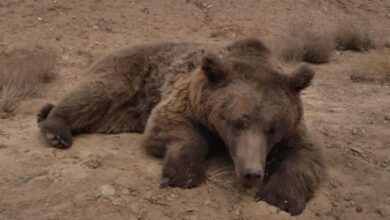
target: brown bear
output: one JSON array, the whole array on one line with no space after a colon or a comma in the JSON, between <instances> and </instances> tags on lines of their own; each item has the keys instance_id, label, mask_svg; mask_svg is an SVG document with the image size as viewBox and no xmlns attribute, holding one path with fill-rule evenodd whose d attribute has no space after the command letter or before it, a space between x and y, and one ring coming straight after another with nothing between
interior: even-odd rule
<instances>
[{"instance_id":1,"label":"brown bear","mask_svg":"<svg viewBox=\"0 0 390 220\"><path fill-rule=\"evenodd\" d=\"M214 145L212 140L220 140L228 150L233 161L238 179L245 188L258 187L258 198L296 215L302 212L306 203L313 195L323 178L325 167L320 148L312 141L305 127L300 92L311 84L314 73L308 67L302 66L290 74L284 73L274 62L270 50L258 39L242 39L224 47L187 43L168 43L139 46L115 52L92 65L84 81L55 106L49 104L44 106L38 114L38 121L41 131L51 144L58 148L69 148L72 143L72 135L80 133L99 133L144 132L143 145L149 154L164 158L161 187L165 186L188 188L196 186L205 181L206 155Z\"/></svg>"}]
</instances>

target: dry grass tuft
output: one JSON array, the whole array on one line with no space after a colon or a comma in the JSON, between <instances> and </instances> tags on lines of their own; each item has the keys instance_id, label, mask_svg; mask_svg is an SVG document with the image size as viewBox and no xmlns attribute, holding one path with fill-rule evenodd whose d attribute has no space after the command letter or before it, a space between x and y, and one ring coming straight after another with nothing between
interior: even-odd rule
<instances>
[{"instance_id":1,"label":"dry grass tuft","mask_svg":"<svg viewBox=\"0 0 390 220\"><path fill-rule=\"evenodd\" d=\"M288 61L303 61L316 64L326 63L329 62L330 57L334 49L334 43L330 37L300 30L301 31L292 31L292 32L285 42L281 54L284 59Z\"/></svg>"},{"instance_id":2,"label":"dry grass tuft","mask_svg":"<svg viewBox=\"0 0 390 220\"><path fill-rule=\"evenodd\" d=\"M40 84L49 82L55 79L57 74L56 69L56 65L57 55L55 51L51 49L37 46L36 47L19 49L6 53L0 55L0 108L0 112L11 112L15 109L15 104L19 101L29 97L34 97L37 93L38 88Z\"/></svg>"},{"instance_id":3,"label":"dry grass tuft","mask_svg":"<svg viewBox=\"0 0 390 220\"><path fill-rule=\"evenodd\" d=\"M337 49L341 50L362 51L366 51L375 48L374 40L369 30L365 27L357 24L350 21L345 22L341 23L337 26L335 34L335 41Z\"/></svg>"},{"instance_id":4,"label":"dry grass tuft","mask_svg":"<svg viewBox=\"0 0 390 220\"><path fill-rule=\"evenodd\" d=\"M352 68L352 72L350 76L351 80L355 82L367 82L386 83L390 83L390 49L379 50L373 51L365 55L358 63L354 64Z\"/></svg>"},{"instance_id":5,"label":"dry grass tuft","mask_svg":"<svg viewBox=\"0 0 390 220\"><path fill-rule=\"evenodd\" d=\"M385 40L382 45L383 48L390 48L390 38L389 40Z\"/></svg>"},{"instance_id":6,"label":"dry grass tuft","mask_svg":"<svg viewBox=\"0 0 390 220\"><path fill-rule=\"evenodd\" d=\"M223 167L212 171L208 172L206 178L209 185L218 187L219 188L223 187L221 188L227 189L232 191L236 191L235 190L234 186L235 178L234 172L231 167Z\"/></svg>"}]
</instances>

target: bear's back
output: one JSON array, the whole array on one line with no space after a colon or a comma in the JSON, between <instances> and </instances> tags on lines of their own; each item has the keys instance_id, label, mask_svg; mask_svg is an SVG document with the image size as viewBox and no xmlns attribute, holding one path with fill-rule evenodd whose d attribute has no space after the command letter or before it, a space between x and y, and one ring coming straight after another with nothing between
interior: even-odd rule
<instances>
[{"instance_id":1,"label":"bear's back","mask_svg":"<svg viewBox=\"0 0 390 220\"><path fill-rule=\"evenodd\" d=\"M162 43L158 44L151 44L126 48L115 51L105 56L93 64L87 72L94 74L113 74L117 76L120 75L126 75L127 79L138 76L148 77L144 74L148 74L151 72L162 72L169 67L178 59L185 54L199 47L201 45L188 43Z\"/></svg>"}]
</instances>

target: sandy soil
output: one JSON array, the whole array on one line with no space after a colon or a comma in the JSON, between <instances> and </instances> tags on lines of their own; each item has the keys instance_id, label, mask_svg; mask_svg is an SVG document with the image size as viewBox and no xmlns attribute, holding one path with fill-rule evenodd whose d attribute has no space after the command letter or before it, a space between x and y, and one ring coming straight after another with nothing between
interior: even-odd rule
<instances>
[{"instance_id":1,"label":"sandy soil","mask_svg":"<svg viewBox=\"0 0 390 220\"><path fill-rule=\"evenodd\" d=\"M12 0L0 2L0 53L28 45L39 44L49 45L57 49L61 55L58 65L61 70L58 79L42 88L39 97L21 102L13 114L2 114L0 118L0 219L191 219L291 219L289 215L263 202L254 202L252 193L235 190L231 164L217 159L210 161L209 178L206 184L192 190L170 189L159 189L161 161L148 157L139 146L140 134L100 135L83 135L77 138L72 148L65 151L50 148L39 135L36 123L35 114L42 104L59 100L64 93L72 88L83 75L83 71L90 63L103 54L121 47L149 42L166 41L190 41L224 43L245 36L255 36L262 39L272 47L277 47L291 23L300 22L318 31L331 31L337 22L348 17L371 26L373 32L377 38L390 38L390 0L288 0L284 1L258 0L168 0L164 1L140 0ZM317 130L325 142L324 150L329 164L329 179L308 204L306 210L296 219L390 219L390 86L364 83L353 83L349 78L350 63L358 62L364 54L348 52L336 52L328 65L313 66L318 72L314 85L303 94L307 120L313 129Z\"/></svg>"}]
</instances>

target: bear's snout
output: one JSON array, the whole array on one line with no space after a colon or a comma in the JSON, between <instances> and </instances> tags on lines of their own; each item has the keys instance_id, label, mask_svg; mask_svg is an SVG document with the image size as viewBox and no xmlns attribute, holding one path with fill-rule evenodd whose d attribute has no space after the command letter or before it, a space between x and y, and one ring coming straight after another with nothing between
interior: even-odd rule
<instances>
[{"instance_id":1,"label":"bear's snout","mask_svg":"<svg viewBox=\"0 0 390 220\"><path fill-rule=\"evenodd\" d=\"M262 182L263 176L264 175L263 170L261 167L254 167L252 168L248 168L244 170L242 178L242 183L243 187L247 188L251 188L256 185L257 185Z\"/></svg>"},{"instance_id":2,"label":"bear's snout","mask_svg":"<svg viewBox=\"0 0 390 220\"><path fill-rule=\"evenodd\" d=\"M258 180L260 179L261 181L263 174L262 169L260 168L249 168L244 171L244 175L245 179L250 179L248 180L254 179Z\"/></svg>"}]
</instances>

